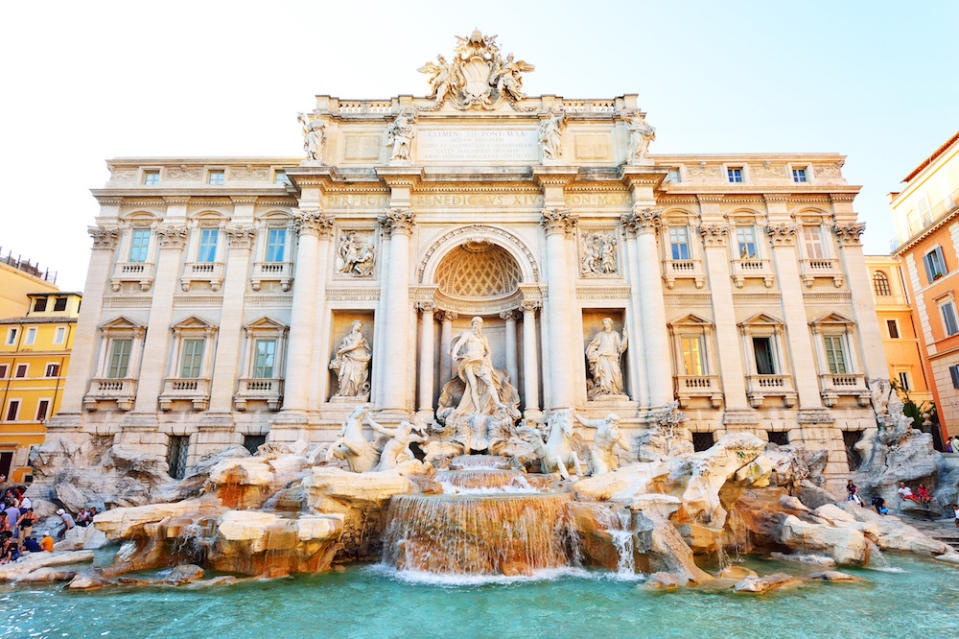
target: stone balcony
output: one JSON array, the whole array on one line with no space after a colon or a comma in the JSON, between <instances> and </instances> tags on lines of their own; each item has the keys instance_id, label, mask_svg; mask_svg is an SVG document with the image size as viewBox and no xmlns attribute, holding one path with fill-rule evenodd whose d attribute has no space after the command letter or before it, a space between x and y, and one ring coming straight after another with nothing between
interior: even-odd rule
<instances>
[{"instance_id":1,"label":"stone balcony","mask_svg":"<svg viewBox=\"0 0 959 639\"><path fill-rule=\"evenodd\" d=\"M254 291L260 291L262 282L269 281L275 281L280 283L281 288L284 292L289 291L293 280L293 262L254 262L253 272L251 278L251 286Z\"/></svg>"},{"instance_id":2,"label":"stone balcony","mask_svg":"<svg viewBox=\"0 0 959 639\"><path fill-rule=\"evenodd\" d=\"M742 288L746 279L761 279L767 288L771 288L775 282L775 276L769 260L765 259L749 258L731 260L731 276L736 286Z\"/></svg>"},{"instance_id":3,"label":"stone balcony","mask_svg":"<svg viewBox=\"0 0 959 639\"><path fill-rule=\"evenodd\" d=\"M181 289L185 292L189 291L192 283L197 282L204 282L208 283L213 291L217 291L221 288L224 277L225 266L223 262L189 262L185 264L183 274L180 280Z\"/></svg>"},{"instance_id":4,"label":"stone balcony","mask_svg":"<svg viewBox=\"0 0 959 639\"><path fill-rule=\"evenodd\" d=\"M801 259L801 277L806 287L812 287L816 278L825 278L832 279L835 287L838 288L843 285L845 278L840 266L839 260L833 259Z\"/></svg>"},{"instance_id":5,"label":"stone balcony","mask_svg":"<svg viewBox=\"0 0 959 639\"><path fill-rule=\"evenodd\" d=\"M114 401L120 411L128 411L133 408L137 390L137 380L133 378L119 378L115 379L105 378L95 378L91 380L89 389L83 400L84 406L87 411L96 411L100 401Z\"/></svg>"},{"instance_id":6,"label":"stone balcony","mask_svg":"<svg viewBox=\"0 0 959 639\"><path fill-rule=\"evenodd\" d=\"M120 290L122 283L129 282L137 283L142 291L146 291L150 289L153 283L155 275L155 264L148 262L117 262L114 267L113 273L110 279L111 288L115 293Z\"/></svg>"},{"instance_id":7,"label":"stone balcony","mask_svg":"<svg viewBox=\"0 0 959 639\"><path fill-rule=\"evenodd\" d=\"M718 376L712 375L697 376L683 375L674 376L674 387L676 395L680 403L681 408L686 408L692 398L707 398L713 408L719 408L722 403L723 396Z\"/></svg>"},{"instance_id":8,"label":"stone balcony","mask_svg":"<svg viewBox=\"0 0 959 639\"><path fill-rule=\"evenodd\" d=\"M680 279L689 279L694 281L697 289L701 289L705 284L705 272L701 260L664 260L663 265L663 278L668 289L673 289L676 281Z\"/></svg>"},{"instance_id":9,"label":"stone balcony","mask_svg":"<svg viewBox=\"0 0 959 639\"><path fill-rule=\"evenodd\" d=\"M855 396L859 405L863 407L870 405L871 394L866 384L865 375L856 373L842 374L830 374L820 374L820 387L824 405L828 407L835 406L840 396Z\"/></svg>"},{"instance_id":10,"label":"stone balcony","mask_svg":"<svg viewBox=\"0 0 959 639\"><path fill-rule=\"evenodd\" d=\"M164 411L171 410L175 401L188 401L192 402L194 410L207 410L209 403L211 382L209 378L165 378L162 391L158 398L160 409Z\"/></svg>"},{"instance_id":11,"label":"stone balcony","mask_svg":"<svg viewBox=\"0 0 959 639\"><path fill-rule=\"evenodd\" d=\"M750 404L753 408L759 408L766 397L781 397L786 407L793 407L796 403L797 395L794 382L791 375L774 374L776 375L747 375L747 397Z\"/></svg>"},{"instance_id":12,"label":"stone balcony","mask_svg":"<svg viewBox=\"0 0 959 639\"><path fill-rule=\"evenodd\" d=\"M238 382L237 390L234 396L234 408L239 411L246 410L248 401L265 401L270 410L277 411L282 407L284 380L279 378L240 378Z\"/></svg>"}]
</instances>

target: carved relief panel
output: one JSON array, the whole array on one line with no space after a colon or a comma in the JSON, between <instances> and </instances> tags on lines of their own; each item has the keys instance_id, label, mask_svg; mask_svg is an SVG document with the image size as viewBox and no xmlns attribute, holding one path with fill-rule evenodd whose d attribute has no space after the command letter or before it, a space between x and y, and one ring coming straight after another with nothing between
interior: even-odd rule
<instances>
[{"instance_id":1,"label":"carved relief panel","mask_svg":"<svg viewBox=\"0 0 959 639\"><path fill-rule=\"evenodd\" d=\"M579 266L580 276L585 278L604 277L616 277L619 272L619 254L617 238L614 229L584 229L580 232L579 241Z\"/></svg>"},{"instance_id":2,"label":"carved relief panel","mask_svg":"<svg viewBox=\"0 0 959 639\"><path fill-rule=\"evenodd\" d=\"M341 277L364 278L372 278L376 260L376 251L374 231L366 229L339 229L336 245L336 274Z\"/></svg>"}]
</instances>

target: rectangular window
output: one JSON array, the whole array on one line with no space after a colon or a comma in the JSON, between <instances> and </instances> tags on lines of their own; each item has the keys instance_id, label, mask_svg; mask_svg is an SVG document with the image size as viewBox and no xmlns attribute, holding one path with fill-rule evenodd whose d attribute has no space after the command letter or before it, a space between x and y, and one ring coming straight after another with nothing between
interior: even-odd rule
<instances>
[{"instance_id":1,"label":"rectangular window","mask_svg":"<svg viewBox=\"0 0 959 639\"><path fill-rule=\"evenodd\" d=\"M255 357L253 374L253 378L266 379L274 377L275 350L276 346L275 340L269 339L261 339L255 341Z\"/></svg>"},{"instance_id":2,"label":"rectangular window","mask_svg":"<svg viewBox=\"0 0 959 639\"><path fill-rule=\"evenodd\" d=\"M130 355L132 347L132 339L113 339L111 347L111 351L107 375L110 379L118 379L127 377Z\"/></svg>"},{"instance_id":3,"label":"rectangular window","mask_svg":"<svg viewBox=\"0 0 959 639\"><path fill-rule=\"evenodd\" d=\"M681 182L681 172L679 168L671 168L668 172L667 179L666 181L670 183L677 183Z\"/></svg>"},{"instance_id":4,"label":"rectangular window","mask_svg":"<svg viewBox=\"0 0 959 639\"><path fill-rule=\"evenodd\" d=\"M28 371L28 364L18 364L16 368L15 377L18 378L23 378L27 377Z\"/></svg>"},{"instance_id":5,"label":"rectangular window","mask_svg":"<svg viewBox=\"0 0 959 639\"><path fill-rule=\"evenodd\" d=\"M182 354L180 378L196 378L200 376L205 343L205 339L185 339L183 342L183 356Z\"/></svg>"},{"instance_id":6,"label":"rectangular window","mask_svg":"<svg viewBox=\"0 0 959 639\"><path fill-rule=\"evenodd\" d=\"M899 339L900 336L897 321L894 319L890 319L886 321L888 334L891 339Z\"/></svg>"},{"instance_id":7,"label":"rectangular window","mask_svg":"<svg viewBox=\"0 0 959 639\"><path fill-rule=\"evenodd\" d=\"M904 371L898 373L899 384L902 390L907 391L912 390L911 385L909 373Z\"/></svg>"},{"instance_id":8,"label":"rectangular window","mask_svg":"<svg viewBox=\"0 0 959 639\"><path fill-rule=\"evenodd\" d=\"M752 340L757 374L762 375L772 375L777 374L777 370L772 341L772 337L754 337Z\"/></svg>"},{"instance_id":9,"label":"rectangular window","mask_svg":"<svg viewBox=\"0 0 959 639\"><path fill-rule=\"evenodd\" d=\"M277 170L274 175L274 180L276 184L284 185L291 183L289 178L285 171Z\"/></svg>"},{"instance_id":10,"label":"rectangular window","mask_svg":"<svg viewBox=\"0 0 959 639\"><path fill-rule=\"evenodd\" d=\"M144 185L157 185L159 182L160 174L160 170L145 170L143 173L144 181Z\"/></svg>"},{"instance_id":11,"label":"rectangular window","mask_svg":"<svg viewBox=\"0 0 959 639\"><path fill-rule=\"evenodd\" d=\"M845 353L843 336L824 336L823 338L828 369L831 374L844 374L848 373L847 359Z\"/></svg>"},{"instance_id":12,"label":"rectangular window","mask_svg":"<svg viewBox=\"0 0 959 639\"><path fill-rule=\"evenodd\" d=\"M953 386L954 389L959 389L959 365L954 365L949 367L949 370Z\"/></svg>"},{"instance_id":13,"label":"rectangular window","mask_svg":"<svg viewBox=\"0 0 959 639\"><path fill-rule=\"evenodd\" d=\"M198 256L197 261L203 263L210 263L215 261L218 236L218 229L202 229Z\"/></svg>"},{"instance_id":14,"label":"rectangular window","mask_svg":"<svg viewBox=\"0 0 959 639\"><path fill-rule=\"evenodd\" d=\"M806 183L807 181L806 168L792 168L792 174L794 183Z\"/></svg>"},{"instance_id":15,"label":"rectangular window","mask_svg":"<svg viewBox=\"0 0 959 639\"><path fill-rule=\"evenodd\" d=\"M67 306L68 298L66 297L57 297L55 300L54 309L52 309L56 312L61 312L66 310Z\"/></svg>"},{"instance_id":16,"label":"rectangular window","mask_svg":"<svg viewBox=\"0 0 959 639\"><path fill-rule=\"evenodd\" d=\"M959 331L959 323L957 320L954 303L949 301L939 305L945 331L948 336L956 335Z\"/></svg>"},{"instance_id":17,"label":"rectangular window","mask_svg":"<svg viewBox=\"0 0 959 639\"><path fill-rule=\"evenodd\" d=\"M45 311L47 303L47 297L40 297L35 299L34 304L34 312L41 312Z\"/></svg>"},{"instance_id":18,"label":"rectangular window","mask_svg":"<svg viewBox=\"0 0 959 639\"><path fill-rule=\"evenodd\" d=\"M742 226L736 228L736 234L738 245L738 253L740 259L754 259L757 257L756 242L756 236L755 227L749 226Z\"/></svg>"},{"instance_id":19,"label":"rectangular window","mask_svg":"<svg viewBox=\"0 0 959 639\"><path fill-rule=\"evenodd\" d=\"M942 248L938 246L924 255L923 260L926 271L928 284L935 280L940 278L948 272L946 268Z\"/></svg>"},{"instance_id":20,"label":"rectangular window","mask_svg":"<svg viewBox=\"0 0 959 639\"><path fill-rule=\"evenodd\" d=\"M140 228L138 229L133 229L131 237L131 244L129 257L129 261L141 263L146 261L149 246L150 236L150 229Z\"/></svg>"},{"instance_id":21,"label":"rectangular window","mask_svg":"<svg viewBox=\"0 0 959 639\"><path fill-rule=\"evenodd\" d=\"M683 226L681 227L669 227L669 237L671 249L671 255L673 260L690 260L690 251L687 227Z\"/></svg>"},{"instance_id":22,"label":"rectangular window","mask_svg":"<svg viewBox=\"0 0 959 639\"><path fill-rule=\"evenodd\" d=\"M189 450L189 436L170 436L169 440L168 457L168 461L169 475L176 479L182 479L185 474Z\"/></svg>"},{"instance_id":23,"label":"rectangular window","mask_svg":"<svg viewBox=\"0 0 959 639\"><path fill-rule=\"evenodd\" d=\"M16 343L18 328L9 328L7 334L6 341L6 345L13 345Z\"/></svg>"},{"instance_id":24,"label":"rectangular window","mask_svg":"<svg viewBox=\"0 0 959 639\"><path fill-rule=\"evenodd\" d=\"M0 378L5 378L7 375L8 366L6 364L2 364L1 366L0 364Z\"/></svg>"},{"instance_id":25,"label":"rectangular window","mask_svg":"<svg viewBox=\"0 0 959 639\"><path fill-rule=\"evenodd\" d=\"M740 167L728 167L727 170L728 181L731 183L743 183L743 169Z\"/></svg>"},{"instance_id":26,"label":"rectangular window","mask_svg":"<svg viewBox=\"0 0 959 639\"><path fill-rule=\"evenodd\" d=\"M208 176L208 183L212 185L223 185L225 181L225 172L222 170L210 170Z\"/></svg>"},{"instance_id":27,"label":"rectangular window","mask_svg":"<svg viewBox=\"0 0 959 639\"><path fill-rule=\"evenodd\" d=\"M46 419L49 410L49 406L50 402L46 399L40 399L38 403L36 414L36 421L42 421Z\"/></svg>"},{"instance_id":28,"label":"rectangular window","mask_svg":"<svg viewBox=\"0 0 959 639\"><path fill-rule=\"evenodd\" d=\"M681 342L685 374L692 376L701 376L706 375L705 354L703 346L703 340L701 336L681 337Z\"/></svg>"},{"instance_id":29,"label":"rectangular window","mask_svg":"<svg viewBox=\"0 0 959 639\"><path fill-rule=\"evenodd\" d=\"M25 345L34 345L36 341L37 331L37 327L29 327L26 332Z\"/></svg>"},{"instance_id":30,"label":"rectangular window","mask_svg":"<svg viewBox=\"0 0 959 639\"><path fill-rule=\"evenodd\" d=\"M45 372L45 377L58 377L60 368L59 364L51 363L52 364L47 364Z\"/></svg>"},{"instance_id":31,"label":"rectangular window","mask_svg":"<svg viewBox=\"0 0 959 639\"><path fill-rule=\"evenodd\" d=\"M804 226L803 231L804 243L806 251L806 255L808 259L821 259L825 258L825 253L822 238L821 226Z\"/></svg>"},{"instance_id":32,"label":"rectangular window","mask_svg":"<svg viewBox=\"0 0 959 639\"><path fill-rule=\"evenodd\" d=\"M285 257L286 229L269 229L268 233L267 242L266 262L273 263L283 262Z\"/></svg>"},{"instance_id":33,"label":"rectangular window","mask_svg":"<svg viewBox=\"0 0 959 639\"><path fill-rule=\"evenodd\" d=\"M59 345L63 345L65 341L66 327L56 327L55 333L54 344Z\"/></svg>"},{"instance_id":34,"label":"rectangular window","mask_svg":"<svg viewBox=\"0 0 959 639\"><path fill-rule=\"evenodd\" d=\"M6 421L15 421L18 416L20 405L20 399L13 399L8 402L7 410L5 416Z\"/></svg>"}]
</instances>

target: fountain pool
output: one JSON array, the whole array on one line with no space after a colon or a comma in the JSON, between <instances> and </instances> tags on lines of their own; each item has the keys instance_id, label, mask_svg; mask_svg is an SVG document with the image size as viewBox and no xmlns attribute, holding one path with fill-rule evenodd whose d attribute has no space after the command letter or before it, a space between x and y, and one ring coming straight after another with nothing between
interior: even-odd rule
<instances>
[{"instance_id":1,"label":"fountain pool","mask_svg":"<svg viewBox=\"0 0 959 639\"><path fill-rule=\"evenodd\" d=\"M191 639L205 637L251 638L264 636L375 639L393 637L455 637L459 639L530 636L543 637L787 637L794 639L809 637L877 638L890 637L955 637L959 628L959 569L922 560L893 556L890 563L903 572L847 570L869 580L859 585L818 584L760 597L691 589L668 593L650 592L634 582L616 580L609 572L572 570L550 579L505 581L501 576L486 584L474 578L469 585L455 585L434 576L418 583L409 574L400 579L392 569L382 566L354 566L345 571L199 590L147 588L74 593L57 586L0 589L0 637L95 637ZM808 570L795 564L755 560L746 565L765 573L781 570L798 575Z\"/></svg>"}]
</instances>

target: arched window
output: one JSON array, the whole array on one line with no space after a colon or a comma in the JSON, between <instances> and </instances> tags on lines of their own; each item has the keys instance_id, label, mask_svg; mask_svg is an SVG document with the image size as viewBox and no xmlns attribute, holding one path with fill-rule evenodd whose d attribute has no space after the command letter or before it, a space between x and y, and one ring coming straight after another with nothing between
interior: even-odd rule
<instances>
[{"instance_id":1,"label":"arched window","mask_svg":"<svg viewBox=\"0 0 959 639\"><path fill-rule=\"evenodd\" d=\"M891 291L888 277L883 271L875 271L873 274L873 281L874 291L877 296L891 296Z\"/></svg>"}]
</instances>

